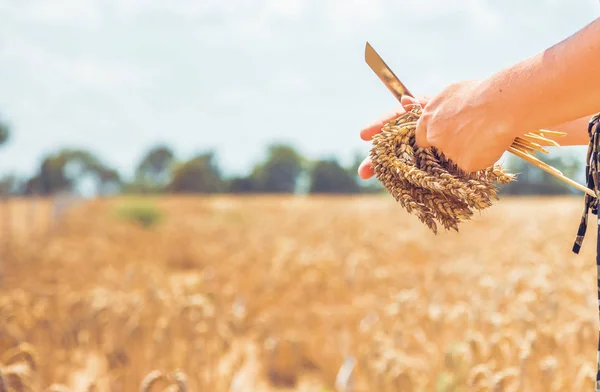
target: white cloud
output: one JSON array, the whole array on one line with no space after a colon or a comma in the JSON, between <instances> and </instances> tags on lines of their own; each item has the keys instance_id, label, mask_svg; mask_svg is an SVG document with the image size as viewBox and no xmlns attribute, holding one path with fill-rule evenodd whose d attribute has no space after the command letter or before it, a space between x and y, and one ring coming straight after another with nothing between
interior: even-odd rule
<instances>
[{"instance_id":1,"label":"white cloud","mask_svg":"<svg viewBox=\"0 0 600 392\"><path fill-rule=\"evenodd\" d=\"M285 92L286 93L293 92L308 93L311 89L309 82L305 76L298 72L293 70L286 70L279 73L272 79L271 84L272 89L279 93Z\"/></svg>"},{"instance_id":2,"label":"white cloud","mask_svg":"<svg viewBox=\"0 0 600 392\"><path fill-rule=\"evenodd\" d=\"M255 105L262 103L269 104L269 99L285 100L291 96L300 94L305 95L313 91L312 86L307 77L297 70L287 69L278 72L269 78L268 82L262 86L256 86L252 87L246 86L230 86L224 87L214 95L214 103L228 107L243 106L248 106L250 102Z\"/></svg>"},{"instance_id":3,"label":"white cloud","mask_svg":"<svg viewBox=\"0 0 600 392\"><path fill-rule=\"evenodd\" d=\"M487 1L475 0L469 0L462 3L466 5L469 16L469 19L476 29L483 32L499 32L504 23L502 15L492 9Z\"/></svg>"},{"instance_id":4,"label":"white cloud","mask_svg":"<svg viewBox=\"0 0 600 392\"><path fill-rule=\"evenodd\" d=\"M102 15L99 6L99 2L91 0L55 0L50 2L43 0L37 0L29 3L24 3L24 9L22 14L32 22L59 25L67 24L85 27L97 26L101 21Z\"/></svg>"},{"instance_id":5,"label":"white cloud","mask_svg":"<svg viewBox=\"0 0 600 392\"><path fill-rule=\"evenodd\" d=\"M209 34L216 39L225 36L232 40L243 42L260 42L267 43L277 38L273 27L285 23L301 21L310 26L311 32L321 32L323 40L344 38L372 30L384 25L391 26L399 32L405 31L406 27L429 23L450 23L459 17L467 21L467 26L481 32L498 32L503 26L503 16L494 10L487 1L477 0L424 0L418 1L396 0L258 0L250 2L238 0L232 1L208 1L203 7L195 8L184 2L172 8L182 15L192 15L204 17L208 21L221 19L220 24L212 24L208 30L205 25L198 28L207 36ZM439 26L430 24L430 30Z\"/></svg>"},{"instance_id":6,"label":"white cloud","mask_svg":"<svg viewBox=\"0 0 600 392\"><path fill-rule=\"evenodd\" d=\"M88 142L109 160L126 166L131 160L131 153L163 137L174 145L192 149L224 145L219 154L224 162L246 168L250 151L261 151L263 144L274 138L293 138L309 155L324 149L338 154L367 146L346 130L359 127L395 102L363 63L362 52L365 39L371 41L416 94L433 93L456 79L483 75L532 51L578 27L600 8L595 0L584 0L577 6L557 0L545 0L532 4L516 0L265 0L60 0L0 1L0 74L12 76L3 80L0 92L0 111L15 124L15 138L0 158L11 164L23 165L65 141ZM217 133L230 113L243 113L244 126ZM276 125L297 112L305 113L283 131ZM238 150L229 139L245 140ZM522 39L522 30L527 30L527 40Z\"/></svg>"},{"instance_id":7,"label":"white cloud","mask_svg":"<svg viewBox=\"0 0 600 392\"><path fill-rule=\"evenodd\" d=\"M91 59L81 58L58 58L53 65L56 70L63 74L65 78L69 79L74 83L79 84L83 87L90 87L96 89L112 89L129 85L134 84L138 85L145 80L146 73L137 67L135 68L124 64L103 62L96 61Z\"/></svg>"},{"instance_id":8,"label":"white cloud","mask_svg":"<svg viewBox=\"0 0 600 392\"><path fill-rule=\"evenodd\" d=\"M323 14L327 28L338 33L346 33L354 31L368 25L381 21L385 17L386 3L384 0L348 0L344 1L336 0L326 0L316 3L321 5L321 13Z\"/></svg>"},{"instance_id":9,"label":"white cloud","mask_svg":"<svg viewBox=\"0 0 600 392\"><path fill-rule=\"evenodd\" d=\"M98 90L106 90L133 84L139 85L150 79L151 74L145 70L142 64L129 65L110 60L101 60L74 55L68 55L51 52L39 43L35 43L31 40L16 35L5 41L0 50L0 59L17 65L20 70L36 76L44 74L55 80L58 79L65 83L85 88L92 88Z\"/></svg>"},{"instance_id":10,"label":"white cloud","mask_svg":"<svg viewBox=\"0 0 600 392\"><path fill-rule=\"evenodd\" d=\"M226 88L216 94L215 99L217 103L222 104L228 106L243 104L247 99L252 99L252 95L250 91L240 88Z\"/></svg>"},{"instance_id":11,"label":"white cloud","mask_svg":"<svg viewBox=\"0 0 600 392\"><path fill-rule=\"evenodd\" d=\"M264 9L264 13L271 19L279 18L285 20L297 20L301 19L312 5L312 1L304 0L267 0Z\"/></svg>"},{"instance_id":12,"label":"white cloud","mask_svg":"<svg viewBox=\"0 0 600 392\"><path fill-rule=\"evenodd\" d=\"M206 16L213 16L218 14L231 12L244 3L243 0L229 0L225 1L215 0L179 0L175 2L167 2L160 0L120 0L109 3L116 17L131 20L147 14L169 16L188 19Z\"/></svg>"}]
</instances>

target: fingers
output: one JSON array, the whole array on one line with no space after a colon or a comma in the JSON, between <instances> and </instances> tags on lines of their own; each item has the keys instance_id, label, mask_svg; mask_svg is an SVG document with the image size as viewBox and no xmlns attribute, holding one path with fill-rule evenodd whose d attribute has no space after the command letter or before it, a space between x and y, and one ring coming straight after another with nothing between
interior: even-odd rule
<instances>
[{"instance_id":1,"label":"fingers","mask_svg":"<svg viewBox=\"0 0 600 392\"><path fill-rule=\"evenodd\" d=\"M408 110L415 104L421 105L422 107L426 105L429 100L429 97L423 96L417 99L407 96L403 96L401 103L402 106L394 110L383 116L376 121L367 126L360 131L360 138L366 141L370 141L374 135L380 133L383 126L390 121L402 115Z\"/></svg>"},{"instance_id":2,"label":"fingers","mask_svg":"<svg viewBox=\"0 0 600 392\"><path fill-rule=\"evenodd\" d=\"M427 130L425 124L425 120L424 122L422 117L417 123L417 126L415 132L415 141L418 147L422 148L426 148L431 146L432 145L428 142L427 135Z\"/></svg>"},{"instance_id":3,"label":"fingers","mask_svg":"<svg viewBox=\"0 0 600 392\"><path fill-rule=\"evenodd\" d=\"M424 122L420 119L417 123L417 127L415 131L415 138L417 146L424 148L426 147L430 147L430 143L428 143L427 136L426 127L424 126ZM416 105L422 106L421 103L414 98L407 96L402 96L401 103L405 110L408 111L412 109Z\"/></svg>"},{"instance_id":4,"label":"fingers","mask_svg":"<svg viewBox=\"0 0 600 392\"><path fill-rule=\"evenodd\" d=\"M374 176L374 171L371 160L368 156L361 164L358 169L358 173L361 178L366 180Z\"/></svg>"},{"instance_id":5,"label":"fingers","mask_svg":"<svg viewBox=\"0 0 600 392\"><path fill-rule=\"evenodd\" d=\"M376 121L367 126L360 131L360 135L361 139L368 141L372 140L373 136L381 132L382 127L393 119L403 115L406 111L411 109L416 105L423 107L428 103L430 97L420 97L417 99L407 96L401 98L401 106L385 115L380 118ZM368 156L360 165L358 169L358 175L363 179L369 179L375 175L371 160ZM430 143L427 143L426 133L422 129L419 133L419 125L422 125L420 120L417 127L417 144L421 147L428 147Z\"/></svg>"},{"instance_id":6,"label":"fingers","mask_svg":"<svg viewBox=\"0 0 600 392\"><path fill-rule=\"evenodd\" d=\"M400 107L385 115L361 130L360 135L361 139L366 141L370 141L374 135L380 133L383 126L390 121L395 118L400 116L405 113L404 107Z\"/></svg>"},{"instance_id":7,"label":"fingers","mask_svg":"<svg viewBox=\"0 0 600 392\"><path fill-rule=\"evenodd\" d=\"M409 96L403 96L401 99L401 104L406 112L412 109L416 106L418 106L422 107L423 105L416 99Z\"/></svg>"}]
</instances>

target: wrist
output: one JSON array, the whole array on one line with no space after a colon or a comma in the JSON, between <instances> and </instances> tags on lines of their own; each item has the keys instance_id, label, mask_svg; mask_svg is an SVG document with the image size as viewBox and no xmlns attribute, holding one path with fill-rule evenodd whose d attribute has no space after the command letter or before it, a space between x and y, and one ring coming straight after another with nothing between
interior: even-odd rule
<instances>
[{"instance_id":1,"label":"wrist","mask_svg":"<svg viewBox=\"0 0 600 392\"><path fill-rule=\"evenodd\" d=\"M502 108L503 119L517 135L540 129L547 129L557 124L563 123L600 110L598 99L600 92L600 78L596 61L600 52L600 18L574 35L539 53L490 76L482 82L482 99Z\"/></svg>"},{"instance_id":2,"label":"wrist","mask_svg":"<svg viewBox=\"0 0 600 392\"><path fill-rule=\"evenodd\" d=\"M518 96L510 96L501 79L497 77L498 75L493 76L479 81L477 88L478 94L476 94L476 106L482 107L485 113L486 117L491 118L496 125L493 132L502 137L508 137L515 138L533 130L534 126L531 122L527 112L522 109L527 106L520 102Z\"/></svg>"}]
</instances>

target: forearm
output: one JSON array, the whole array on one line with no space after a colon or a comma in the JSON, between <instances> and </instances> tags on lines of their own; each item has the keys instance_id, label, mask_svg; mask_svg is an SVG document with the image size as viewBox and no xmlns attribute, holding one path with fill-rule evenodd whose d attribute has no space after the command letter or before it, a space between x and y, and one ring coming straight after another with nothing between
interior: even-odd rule
<instances>
[{"instance_id":1,"label":"forearm","mask_svg":"<svg viewBox=\"0 0 600 392\"><path fill-rule=\"evenodd\" d=\"M551 136L549 137L557 141L560 145L564 146L587 145L589 142L588 128L589 122L593 114L592 114L555 126L554 126L547 129L566 133L566 136L558 137Z\"/></svg>"},{"instance_id":2,"label":"forearm","mask_svg":"<svg viewBox=\"0 0 600 392\"><path fill-rule=\"evenodd\" d=\"M552 129L554 124L564 124L600 111L600 19L597 19L574 35L539 54L501 71L483 81L482 101L493 102L494 109L503 112L513 129L522 129L523 133L538 129ZM576 144L588 144L582 137L575 137ZM570 124L579 130L579 123Z\"/></svg>"}]
</instances>

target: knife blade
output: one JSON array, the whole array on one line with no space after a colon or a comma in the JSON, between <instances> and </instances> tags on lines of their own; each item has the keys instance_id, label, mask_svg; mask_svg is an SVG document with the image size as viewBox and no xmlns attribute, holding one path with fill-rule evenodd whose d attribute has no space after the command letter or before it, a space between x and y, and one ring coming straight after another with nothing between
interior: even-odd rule
<instances>
[{"instance_id":1,"label":"knife blade","mask_svg":"<svg viewBox=\"0 0 600 392\"><path fill-rule=\"evenodd\" d=\"M396 98L399 102L404 94L412 97L414 97L410 91L406 87L398 78L370 44L367 41L365 51L365 58L366 62L388 89Z\"/></svg>"}]
</instances>

